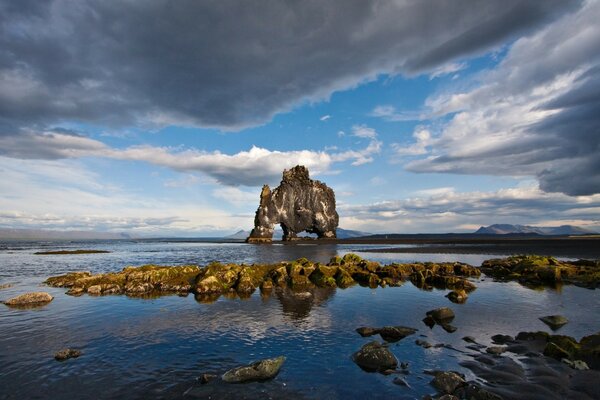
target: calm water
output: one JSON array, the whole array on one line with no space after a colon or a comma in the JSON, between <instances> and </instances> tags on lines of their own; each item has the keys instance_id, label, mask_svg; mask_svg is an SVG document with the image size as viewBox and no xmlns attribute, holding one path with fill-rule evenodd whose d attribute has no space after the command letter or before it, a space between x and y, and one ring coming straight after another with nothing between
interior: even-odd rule
<instances>
[{"instance_id":1,"label":"calm water","mask_svg":"<svg viewBox=\"0 0 600 400\"><path fill-rule=\"evenodd\" d=\"M431 378L423 370L441 368L461 370L472 378L468 371L458 366L467 351L461 337L471 334L484 344L490 344L490 336L499 333L514 335L523 330L549 330L537 317L560 312L572 321L558 332L578 338L600 330L600 292L569 286L556 290L533 291L514 283L497 284L487 279L476 283L478 288L464 305L451 304L444 296L447 291L422 291L408 283L398 288L374 289L355 287L344 290L317 290L308 298L280 292L264 299L258 291L248 300L221 298L213 303L199 303L192 294L186 297L169 296L148 300L114 296L76 298L64 295L64 289L38 287L46 277L76 270L88 270L95 273L121 270L124 266L150 263L167 265L204 264L214 260L226 262L275 262L303 257L325 262L335 255L356 252L367 258L383 262L434 261L461 261L476 265L493 256L473 255L360 253L365 245L279 245L263 246L241 244L146 242L0 243L0 284L13 283L14 287L0 290L0 300L31 290L46 290L56 297L49 305L33 310L16 310L0 306L0 399L44 398L265 398L266 394L274 398L417 398L434 391L428 384ZM393 377L364 372L351 361L350 356L370 339L358 336L354 329L363 326L404 325L419 328L418 333L390 347L400 361L410 362L410 374L405 377L411 388L392 384ZM205 371L220 374L230 368L263 358L284 355L288 358L277 378L271 382L240 385L211 384L200 386L195 379ZM438 327L431 330L420 321L427 310L448 305L455 310L457 331L451 335ZM34 255L34 251L83 248L110 250L109 254L45 256ZM79 358L61 363L54 361L53 353L65 347L80 348L85 354ZM423 349L413 343L421 334L431 343L449 343L457 349Z\"/></svg>"}]
</instances>

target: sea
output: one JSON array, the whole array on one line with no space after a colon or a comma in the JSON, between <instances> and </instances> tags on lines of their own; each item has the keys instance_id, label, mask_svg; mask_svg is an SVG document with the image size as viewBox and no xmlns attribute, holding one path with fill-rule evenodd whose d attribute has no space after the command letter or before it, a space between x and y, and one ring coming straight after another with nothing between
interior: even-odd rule
<instances>
[{"instance_id":1,"label":"sea","mask_svg":"<svg viewBox=\"0 0 600 400\"><path fill-rule=\"evenodd\" d=\"M502 257L497 255L364 252L370 248L386 249L384 245L313 244L265 245L197 240L117 240L113 241L0 241L0 285L13 285L0 290L0 301L30 291L47 291L55 297L51 303L35 309L14 309L0 304L0 399L280 399L412 399L436 393L427 370L452 370L461 372L470 380L486 383L459 364L473 355L463 337L471 336L484 345L490 345L492 334L516 335L520 331L551 331L538 317L560 313L571 321L558 332L577 338L600 331L600 292L570 285L554 289L531 289L514 282L500 283L484 277L474 280L477 287L465 304L453 304L445 296L448 290L420 290L408 282L400 287L372 288L356 286L346 289L319 289L310 293L274 292L266 298L258 290L250 298L223 296L212 302L197 301L193 294L186 296L173 295L154 298L133 298L120 295L71 297L65 294L66 289L43 286L47 277L74 271L98 273L121 271L124 267L148 264L169 265L205 265L213 261L240 263L272 263L304 257L314 261L327 262L334 256L353 253L378 262L458 261L477 266L485 259ZM377 337L363 338L354 330L362 326L380 326L399 325L417 328L417 333L389 346L400 362L407 364L402 377L407 386L394 383L396 376L363 371L352 360L352 354ZM271 381L229 385L217 379L202 385L198 378L204 374L221 375L229 369L255 361L282 355L287 358L278 376ZM437 307L451 307L457 315L452 324L459 329L450 334L436 325L431 329L422 322L426 312ZM77 249L106 250L110 253L69 255L35 255L40 251ZM53 360L54 353L64 348L79 348L83 354L78 358L60 362ZM418 339L441 345L426 349L414 343Z\"/></svg>"}]
</instances>

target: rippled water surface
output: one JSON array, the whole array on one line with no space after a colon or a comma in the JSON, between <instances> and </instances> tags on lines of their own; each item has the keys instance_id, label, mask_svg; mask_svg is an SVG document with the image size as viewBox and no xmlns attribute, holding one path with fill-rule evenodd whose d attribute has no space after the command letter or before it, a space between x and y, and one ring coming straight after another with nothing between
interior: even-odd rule
<instances>
[{"instance_id":1,"label":"rippled water surface","mask_svg":"<svg viewBox=\"0 0 600 400\"><path fill-rule=\"evenodd\" d=\"M461 338L466 335L475 336L482 344L489 344L491 335L499 333L514 335L525 330L549 330L537 317L560 312L572 321L558 332L578 338L600 330L600 293L568 285L559 290L531 290L514 283L496 283L486 279L476 282L478 288L464 305L451 304L444 296L447 291L422 291L408 283L399 288L315 290L310 297L281 291L265 298L257 291L250 299L222 298L213 303L200 303L193 297L166 296L156 299L139 299L122 296L65 296L64 289L39 287L46 277L76 270L88 270L95 273L120 270L127 265L156 264L171 265L194 264L203 265L214 260L239 263L274 262L304 257L325 263L334 255L356 252L367 258L383 262L434 261L460 261L478 265L490 255L359 253L366 245L249 245L238 243L157 242L96 242L0 243L0 284L13 283L12 287L0 290L1 301L30 290L49 291L56 299L39 309L21 310L0 306L0 398L13 399L38 398L254 398L269 395L275 398L417 398L434 391L423 369L457 369L472 377L458 365L466 350ZM409 363L408 388L391 383L394 377L364 372L351 361L350 356L371 338L361 338L355 331L358 326L404 325L419 328L417 334L390 346L398 359ZM287 361L277 378L269 382L242 385L198 384L195 378L206 372L221 374L230 368L263 358L285 354ZM451 335L436 326L431 331L421 321L426 311L441 306L451 306L457 315L453 323L459 329ZM111 250L108 254L40 256L36 250L87 249ZM53 360L53 353L65 347L80 348L84 354L79 358L60 363ZM452 345L456 348L423 349L413 342L419 338Z\"/></svg>"}]
</instances>

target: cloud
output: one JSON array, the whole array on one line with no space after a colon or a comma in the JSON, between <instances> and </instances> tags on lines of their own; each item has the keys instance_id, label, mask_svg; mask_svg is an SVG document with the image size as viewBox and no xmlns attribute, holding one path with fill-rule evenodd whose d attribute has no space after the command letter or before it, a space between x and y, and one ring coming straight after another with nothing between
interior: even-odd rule
<instances>
[{"instance_id":1,"label":"cloud","mask_svg":"<svg viewBox=\"0 0 600 400\"><path fill-rule=\"evenodd\" d=\"M237 207L249 206L253 208L258 204L260 197L258 193L254 191L253 192L247 191L242 190L236 187L220 187L213 190L212 193L213 196Z\"/></svg>"},{"instance_id":2,"label":"cloud","mask_svg":"<svg viewBox=\"0 0 600 400\"><path fill-rule=\"evenodd\" d=\"M516 41L498 67L476 78L481 85L471 91L444 93L428 99L427 104L436 115L450 115L450 120L436 137L429 140L430 151L427 158L413 161L406 165L407 170L415 172L437 172L467 174L483 174L536 177L543 191L565 193L571 195L588 195L600 193L600 54L600 26L597 22L600 18L600 2L588 1L580 11L567 15L541 31ZM423 141L417 138L413 148L417 151L424 148Z\"/></svg>"},{"instance_id":3,"label":"cloud","mask_svg":"<svg viewBox=\"0 0 600 400\"><path fill-rule=\"evenodd\" d=\"M326 121L331 118L331 115L325 115L321 117L320 120L321 121Z\"/></svg>"},{"instance_id":4,"label":"cloud","mask_svg":"<svg viewBox=\"0 0 600 400\"><path fill-rule=\"evenodd\" d=\"M398 2L350 0L289 2L265 1L254 4L229 0L202 2L187 0L174 2L163 0L148 2L82 0L75 3L64 0L52 0L40 2L22 1L15 2L3 1L0 6L0 132L11 135L24 126L45 128L67 121L119 126L142 124L214 127L225 130L235 130L264 123L277 113L290 109L300 103L327 99L333 92L350 88L383 74L431 72L458 58L485 51L505 40L542 26L559 15L579 6L580 1L553 0L524 2L515 0L437 2L433 0Z\"/></svg>"},{"instance_id":5,"label":"cloud","mask_svg":"<svg viewBox=\"0 0 600 400\"><path fill-rule=\"evenodd\" d=\"M431 80L438 78L442 76L452 74L467 68L467 64L463 62L460 63L455 62L447 63L437 68L432 72L431 72L429 76Z\"/></svg>"},{"instance_id":6,"label":"cloud","mask_svg":"<svg viewBox=\"0 0 600 400\"><path fill-rule=\"evenodd\" d=\"M356 125L352 126L352 135L356 137L363 138L375 139L377 136L375 129L368 127L365 125Z\"/></svg>"},{"instance_id":7,"label":"cloud","mask_svg":"<svg viewBox=\"0 0 600 400\"><path fill-rule=\"evenodd\" d=\"M363 205L344 204L339 207L340 225L348 229L360 229L373 232L402 232L406 233L425 232L446 232L496 223L513 223L548 226L575 223L586 226L593 230L600 230L600 195L573 197L558 193L547 194L534 185L499 190L490 192L458 192L450 187L427 189L415 193L416 197L399 200L392 200Z\"/></svg>"},{"instance_id":8,"label":"cloud","mask_svg":"<svg viewBox=\"0 0 600 400\"><path fill-rule=\"evenodd\" d=\"M392 143L392 148L396 155L403 156L413 156L427 154L428 152L427 147L433 143L431 134L428 130L421 126L419 126L413 133L414 143L408 146L402 144L396 143Z\"/></svg>"},{"instance_id":9,"label":"cloud","mask_svg":"<svg viewBox=\"0 0 600 400\"><path fill-rule=\"evenodd\" d=\"M0 136L0 156L22 159L37 159L52 160L88 157L98 157L145 162L183 172L200 172L225 185L259 186L266 183L274 183L279 181L282 170L299 164L307 167L314 174L329 172L329 168L335 163L349 162L356 167L373 161L373 156L381 151L381 143L373 138L364 149L333 152L308 150L274 151L254 146L249 150L227 155L219 151L209 152L192 149L185 150L150 146L134 146L123 149L112 148L99 141L90 138L62 132L51 131L41 133L27 132L17 136Z\"/></svg>"},{"instance_id":10,"label":"cloud","mask_svg":"<svg viewBox=\"0 0 600 400\"><path fill-rule=\"evenodd\" d=\"M381 105L374 108L372 112L369 115L374 117L383 118L384 120L396 122L401 121L418 121L426 119L430 117L422 112L414 111L399 111L394 107L390 105Z\"/></svg>"}]
</instances>

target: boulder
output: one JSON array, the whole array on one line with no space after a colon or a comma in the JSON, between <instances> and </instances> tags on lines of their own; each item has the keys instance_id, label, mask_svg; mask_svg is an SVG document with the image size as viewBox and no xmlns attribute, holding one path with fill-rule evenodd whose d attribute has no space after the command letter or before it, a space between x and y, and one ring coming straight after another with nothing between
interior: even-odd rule
<instances>
[{"instance_id":1,"label":"boulder","mask_svg":"<svg viewBox=\"0 0 600 400\"><path fill-rule=\"evenodd\" d=\"M83 353L79 350L67 348L59 351L55 353L54 358L58 361L63 361L72 358L76 358L78 357Z\"/></svg>"},{"instance_id":2,"label":"boulder","mask_svg":"<svg viewBox=\"0 0 600 400\"><path fill-rule=\"evenodd\" d=\"M436 323L441 324L446 322L450 322L454 319L455 315L451 309L447 307L442 307L444 308L440 308L428 311L426 314L427 316L432 318Z\"/></svg>"},{"instance_id":3,"label":"boulder","mask_svg":"<svg viewBox=\"0 0 600 400\"><path fill-rule=\"evenodd\" d=\"M434 378L431 382L431 385L435 387L440 393L447 394L451 394L455 392L458 388L466 384L465 380L458 374L454 372L449 371L447 372L436 372Z\"/></svg>"},{"instance_id":4,"label":"boulder","mask_svg":"<svg viewBox=\"0 0 600 400\"><path fill-rule=\"evenodd\" d=\"M239 383L255 381L262 381L274 378L279 372L286 359L283 355L279 357L258 361L249 365L235 368L228 371L222 376L223 381L230 383Z\"/></svg>"},{"instance_id":5,"label":"boulder","mask_svg":"<svg viewBox=\"0 0 600 400\"><path fill-rule=\"evenodd\" d=\"M323 183L310 179L308 168L299 165L289 170L284 170L282 180L279 186L272 191L268 185L263 186L260 196L260 204L256 212L254 223L254 228L246 241L252 243L271 242L275 224L280 224L284 233L283 240L297 240L297 234L303 231L316 234L320 238L335 238L339 217L335 209L335 196L333 190Z\"/></svg>"},{"instance_id":6,"label":"boulder","mask_svg":"<svg viewBox=\"0 0 600 400\"><path fill-rule=\"evenodd\" d=\"M5 305L10 306L26 306L39 306L47 304L53 300L53 296L46 292L29 292L12 298L4 302Z\"/></svg>"},{"instance_id":7,"label":"boulder","mask_svg":"<svg viewBox=\"0 0 600 400\"><path fill-rule=\"evenodd\" d=\"M395 342L400 340L415 333L418 329L408 327L400 326L387 326L379 329L378 328L378 332L382 339L388 342Z\"/></svg>"},{"instance_id":8,"label":"boulder","mask_svg":"<svg viewBox=\"0 0 600 400\"><path fill-rule=\"evenodd\" d=\"M373 372L376 371L383 371L389 369L394 369L398 366L398 361L394 355L387 346L375 341L363 345L360 350L353 354L352 358L355 363L365 370Z\"/></svg>"}]
</instances>

